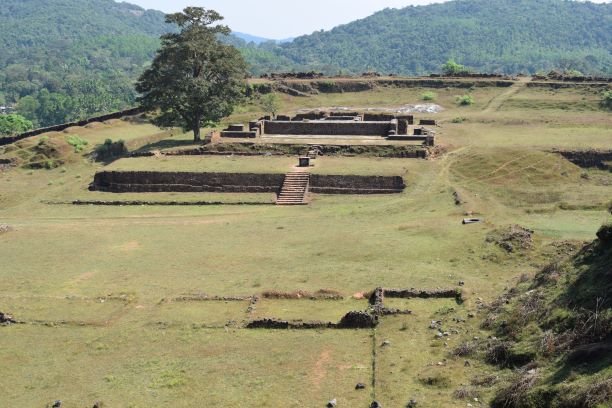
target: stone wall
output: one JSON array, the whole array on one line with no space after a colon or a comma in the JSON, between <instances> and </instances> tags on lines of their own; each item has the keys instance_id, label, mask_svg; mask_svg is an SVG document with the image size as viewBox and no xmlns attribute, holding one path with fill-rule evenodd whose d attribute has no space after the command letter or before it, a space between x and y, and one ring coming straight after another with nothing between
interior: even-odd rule
<instances>
[{"instance_id":1,"label":"stone wall","mask_svg":"<svg viewBox=\"0 0 612 408\"><path fill-rule=\"evenodd\" d=\"M226 173L165 172L127 171L123 172L111 171L104 171L96 174L90 189L94 191L103 191L119 193L136 192L233 192L256 193L278 193L284 181L284 174ZM311 175L310 182L310 191L314 193L333 194L379 194L400 193L406 188L401 176L363 176L341 175Z\"/></svg>"},{"instance_id":2,"label":"stone wall","mask_svg":"<svg viewBox=\"0 0 612 408\"><path fill-rule=\"evenodd\" d=\"M7 145L26 138L31 137L50 132L60 132L70 127L81 126L81 127L94 122L102 122L113 119L118 119L127 116L131 116L145 112L142 108L133 108L125 110L91 118L76 122L71 122L37 129L26 132L16 136L0 138L0 146Z\"/></svg>"},{"instance_id":3,"label":"stone wall","mask_svg":"<svg viewBox=\"0 0 612 408\"><path fill-rule=\"evenodd\" d=\"M377 136L386 137L393 128L397 131L397 125L390 122L381 122L361 121L357 122L337 121L317 121L303 122L281 121L265 121L264 126L263 134L286 135L344 135L367 136Z\"/></svg>"},{"instance_id":4,"label":"stone wall","mask_svg":"<svg viewBox=\"0 0 612 408\"><path fill-rule=\"evenodd\" d=\"M118 193L131 192L234 192L257 193L278 193L284 180L284 174L225 173L166 172L127 171L123 172L111 171L104 171L96 174L90 189L96 191L105 191Z\"/></svg>"},{"instance_id":5,"label":"stone wall","mask_svg":"<svg viewBox=\"0 0 612 408\"><path fill-rule=\"evenodd\" d=\"M554 151L571 162L583 168L598 168L605 169L609 166L606 166L605 162L612 162L612 150L578 150L576 151Z\"/></svg>"},{"instance_id":6,"label":"stone wall","mask_svg":"<svg viewBox=\"0 0 612 408\"><path fill-rule=\"evenodd\" d=\"M309 191L314 193L329 194L379 194L400 193L406 188L403 178L399 176L367 176L345 175L324 175L312 174L310 178L310 184Z\"/></svg>"}]
</instances>

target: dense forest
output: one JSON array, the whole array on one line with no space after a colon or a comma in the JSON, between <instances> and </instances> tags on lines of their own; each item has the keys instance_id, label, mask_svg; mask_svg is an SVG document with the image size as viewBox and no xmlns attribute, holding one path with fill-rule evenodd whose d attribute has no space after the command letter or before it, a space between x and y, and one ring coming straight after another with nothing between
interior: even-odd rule
<instances>
[{"instance_id":1,"label":"dense forest","mask_svg":"<svg viewBox=\"0 0 612 408\"><path fill-rule=\"evenodd\" d=\"M241 49L254 76L266 72L316 70L331 74L357 74L366 71L414 75L436 72L450 57L479 72L528 73L555 68L576 70L587 74L612 75L612 4L598 4L558 0L454 0L446 3L400 9L386 9L367 18L326 31L319 31L282 44L272 41L256 44L234 36L223 39ZM0 105L13 106L37 127L68 121L131 106L135 101L134 81L152 59L159 44L158 36L174 27L165 24L163 13L109 0L3 0L0 10Z\"/></svg>"},{"instance_id":2,"label":"dense forest","mask_svg":"<svg viewBox=\"0 0 612 408\"><path fill-rule=\"evenodd\" d=\"M541 70L570 69L591 74L612 74L612 5L558 0L457 0L438 4L400 9L386 9L367 18L334 28L330 31L322 31L296 38L293 42L272 48L276 54L289 59L297 65L327 72L341 71L356 73L373 70L386 73L423 74L434 72L448 59L452 58L478 71L501 73L534 73Z\"/></svg>"},{"instance_id":3,"label":"dense forest","mask_svg":"<svg viewBox=\"0 0 612 408\"><path fill-rule=\"evenodd\" d=\"M135 95L133 81L150 61L159 45L158 37L169 29L164 22L164 13L149 11L124 3L117 3L112 0L3 0L0 9L0 105L17 105L18 111L39 126L63 122L125 107L134 103Z\"/></svg>"}]
</instances>

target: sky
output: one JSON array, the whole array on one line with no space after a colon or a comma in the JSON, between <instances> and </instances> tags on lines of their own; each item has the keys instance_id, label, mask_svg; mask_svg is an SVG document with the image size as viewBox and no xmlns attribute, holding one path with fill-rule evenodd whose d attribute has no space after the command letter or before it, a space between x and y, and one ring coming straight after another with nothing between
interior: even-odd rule
<instances>
[{"instance_id":1,"label":"sky","mask_svg":"<svg viewBox=\"0 0 612 408\"><path fill-rule=\"evenodd\" d=\"M198 6L215 10L225 17L224 24L228 25L232 30L270 39L284 39L311 33L318 30L328 30L336 26L369 16L375 12L388 7L393 8L401 8L412 5L425 5L446 0L123 0L129 3L137 4L146 9L156 9L167 13L180 11L187 6ZM598 3L610 2L612 0L592 0Z\"/></svg>"},{"instance_id":2,"label":"sky","mask_svg":"<svg viewBox=\"0 0 612 408\"><path fill-rule=\"evenodd\" d=\"M347 23L365 17L385 8L401 8L411 5L423 5L443 1L420 0L245 0L123 0L129 3L136 4L144 8L160 10L166 12L177 12L188 6L198 6L215 10L225 17L224 24L228 25L232 30L271 39L283 39L311 33L321 29L328 30L338 25Z\"/></svg>"}]
</instances>

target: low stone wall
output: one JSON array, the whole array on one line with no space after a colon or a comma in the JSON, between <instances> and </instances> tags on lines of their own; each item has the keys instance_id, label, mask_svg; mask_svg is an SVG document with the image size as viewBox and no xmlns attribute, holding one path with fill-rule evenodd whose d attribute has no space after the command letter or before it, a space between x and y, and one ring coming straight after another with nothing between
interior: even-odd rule
<instances>
[{"instance_id":1,"label":"low stone wall","mask_svg":"<svg viewBox=\"0 0 612 408\"><path fill-rule=\"evenodd\" d=\"M329 194L387 194L400 193L406 188L403 178L399 176L366 176L344 175L324 175L312 174L310 178L310 184L309 191L314 193Z\"/></svg>"},{"instance_id":2,"label":"low stone wall","mask_svg":"<svg viewBox=\"0 0 612 408\"><path fill-rule=\"evenodd\" d=\"M66 123L43 128L41 128L26 132L16 136L0 138L0 146L10 144L26 138L35 136L49 132L60 132L70 127L81 126L81 127L94 122L102 122L113 119L118 119L127 116L131 116L145 112L143 108L138 107L108 114L100 116L93 117L82 121Z\"/></svg>"},{"instance_id":3,"label":"low stone wall","mask_svg":"<svg viewBox=\"0 0 612 408\"><path fill-rule=\"evenodd\" d=\"M256 193L278 193L284 180L284 174L225 173L166 172L127 171L123 172L111 171L104 171L96 174L90 189L96 191L105 191L118 193L133 192L233 192Z\"/></svg>"},{"instance_id":4,"label":"low stone wall","mask_svg":"<svg viewBox=\"0 0 612 408\"><path fill-rule=\"evenodd\" d=\"M229 130L231 131L224 131L220 132L220 136L223 138L256 138L257 136L257 131L233 131Z\"/></svg>"},{"instance_id":5,"label":"low stone wall","mask_svg":"<svg viewBox=\"0 0 612 408\"><path fill-rule=\"evenodd\" d=\"M278 193L284 181L284 174L226 173L163 172L129 171L122 172L112 171L104 171L96 174L90 189L94 191L103 191L119 193L136 192L233 192L256 193ZM402 177L334 175L311 175L310 184L310 191L314 193L333 194L383 194L400 193L406 188Z\"/></svg>"},{"instance_id":6,"label":"low stone wall","mask_svg":"<svg viewBox=\"0 0 612 408\"><path fill-rule=\"evenodd\" d=\"M387 136L392 129L397 132L397 123L387 122L360 121L358 122L336 121L314 121L304 122L282 121L265 121L264 124L263 134L282 135L344 135L367 136L379 136L383 137Z\"/></svg>"},{"instance_id":7,"label":"low stone wall","mask_svg":"<svg viewBox=\"0 0 612 408\"><path fill-rule=\"evenodd\" d=\"M393 298L421 298L425 299L432 298L450 298L461 299L462 295L460 290L456 289L441 289L429 290L405 289L383 288L384 297Z\"/></svg>"}]
</instances>

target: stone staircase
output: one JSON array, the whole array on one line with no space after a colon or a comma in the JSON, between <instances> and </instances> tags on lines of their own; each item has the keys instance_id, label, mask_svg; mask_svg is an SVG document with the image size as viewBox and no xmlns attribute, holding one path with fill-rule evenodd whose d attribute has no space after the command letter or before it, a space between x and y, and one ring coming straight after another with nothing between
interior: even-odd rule
<instances>
[{"instance_id":1,"label":"stone staircase","mask_svg":"<svg viewBox=\"0 0 612 408\"><path fill-rule=\"evenodd\" d=\"M306 205L305 196L308 190L310 175L308 171L293 171L286 174L280 193L278 195L276 202L277 205Z\"/></svg>"}]
</instances>

